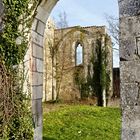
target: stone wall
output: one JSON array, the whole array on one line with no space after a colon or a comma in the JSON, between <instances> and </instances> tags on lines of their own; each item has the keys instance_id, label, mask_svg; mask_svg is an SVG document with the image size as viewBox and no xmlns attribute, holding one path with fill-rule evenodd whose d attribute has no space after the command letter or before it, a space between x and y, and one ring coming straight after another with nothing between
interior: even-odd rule
<instances>
[{"instance_id":1,"label":"stone wall","mask_svg":"<svg viewBox=\"0 0 140 140\"><path fill-rule=\"evenodd\" d=\"M121 139L124 140L139 140L140 136L140 116L139 93L139 73L140 69L139 54L139 42L140 30L139 26L140 26L139 20L140 16L140 1L138 0L118 0L119 5L120 25L120 55L121 53L120 61L121 59L120 66L121 88L121 97L122 103L121 101L122 109L122 135ZM48 17L49 17L51 11L56 4L58 0L42 0L40 5L38 7L37 14L32 25L33 32L32 33L31 40L31 44L34 44L34 49L35 49L39 46L43 47L43 37L45 36L41 36L42 32L44 32L45 31L40 31L40 29L45 29L45 25ZM43 92L41 89L38 93L40 97L33 98L32 102L33 102L32 106L35 125L35 130L34 139L41 140L42 138L42 108L41 103L42 99L41 98ZM41 76L32 72L31 67L33 63L28 63L30 68L30 72L29 76L32 77L29 79L37 79ZM31 87L35 89L34 91L33 89L33 94L37 94L38 88L42 89L41 85L36 85ZM39 24L42 24L41 28L39 28ZM37 65L37 63L35 63L35 68ZM36 55L38 58L37 54ZM42 63L43 65L43 60ZM43 82L43 77L42 80Z\"/></svg>"},{"instance_id":2,"label":"stone wall","mask_svg":"<svg viewBox=\"0 0 140 140\"><path fill-rule=\"evenodd\" d=\"M119 0L120 16L120 60L121 58L120 67L121 88L121 96L122 116L122 139L125 140L139 140L140 138L140 97L139 99L140 91L140 62L140 12L140 1L138 0Z\"/></svg>"},{"instance_id":3,"label":"stone wall","mask_svg":"<svg viewBox=\"0 0 140 140\"><path fill-rule=\"evenodd\" d=\"M53 49L54 43L54 34L55 26L54 21L49 18L46 24L45 35L45 39L44 56L44 83L43 81L44 86L43 93L43 101L48 101L57 99L56 98L56 86L55 71L56 71L54 66L55 64L54 53L53 55L54 51Z\"/></svg>"},{"instance_id":4,"label":"stone wall","mask_svg":"<svg viewBox=\"0 0 140 140\"><path fill-rule=\"evenodd\" d=\"M44 34L47 20L53 8L56 4L59 1L57 0L41 0L39 5L37 8L36 14L33 21L32 25L29 48L25 57L24 63L26 68L26 72L28 76L27 79L27 81L29 81L29 86L27 86L28 82L27 82L25 83L26 87L26 90L28 87L32 95L32 106L33 122L35 127L34 130L34 140L42 140L42 106L43 88L43 64L44 64L43 60L44 58L43 54L44 40L45 42Z\"/></svg>"},{"instance_id":5,"label":"stone wall","mask_svg":"<svg viewBox=\"0 0 140 140\"><path fill-rule=\"evenodd\" d=\"M81 99L81 96L80 91L74 80L74 76L76 69L81 69L79 70L83 73L80 77L86 80L86 79L89 73L91 73L91 69L89 72L88 68L90 64L91 66L91 61L92 53L95 53L96 45L97 47L96 40L100 38L102 43L102 47L106 46L105 45L105 35L107 35L106 30L104 26L99 27L95 26L89 27L81 27L83 28L76 26L78 27L72 27L63 29L59 29L55 30L54 35L54 43L53 48L55 52L54 60L56 63L54 62L54 71L56 71L56 74L52 73L52 62L49 52L50 53L48 45L47 44L53 43L53 40L48 40L46 44L46 48L48 47L48 51L46 54L46 61L48 58L49 62L46 67L51 67L49 70L46 68L46 73L48 73L49 77L46 76L46 96L47 101L52 99L52 97L50 98L48 97L52 96L52 79L53 79L54 86L53 93L55 97L58 95L60 100L67 101ZM107 43L106 49L108 50L108 55L107 60L108 58L108 64L107 69L110 73L110 80L111 78L109 93L111 97L112 93L112 51L111 40L109 39ZM80 65L76 66L76 46L78 43L82 44L83 48L83 63ZM47 85L47 82L51 81L50 85ZM52 78L52 75L53 74L53 75L56 78ZM48 32L52 32L51 30Z\"/></svg>"}]
</instances>

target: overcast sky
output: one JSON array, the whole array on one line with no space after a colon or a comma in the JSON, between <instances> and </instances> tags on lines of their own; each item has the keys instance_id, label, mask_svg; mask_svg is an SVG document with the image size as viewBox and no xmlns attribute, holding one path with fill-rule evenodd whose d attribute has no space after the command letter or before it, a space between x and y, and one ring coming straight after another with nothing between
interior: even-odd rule
<instances>
[{"instance_id":1,"label":"overcast sky","mask_svg":"<svg viewBox=\"0 0 140 140\"><path fill-rule=\"evenodd\" d=\"M105 14L110 15L111 15L118 18L118 0L59 0L59 1L53 10L51 14L51 17L58 21L59 14L65 11L67 15L67 19L69 27L70 26L78 26L76 25L85 26L94 26L92 25L101 26L105 25L108 26L106 21ZM118 67L119 65L119 56L118 51L114 51L114 55L113 62L114 67Z\"/></svg>"}]
</instances>

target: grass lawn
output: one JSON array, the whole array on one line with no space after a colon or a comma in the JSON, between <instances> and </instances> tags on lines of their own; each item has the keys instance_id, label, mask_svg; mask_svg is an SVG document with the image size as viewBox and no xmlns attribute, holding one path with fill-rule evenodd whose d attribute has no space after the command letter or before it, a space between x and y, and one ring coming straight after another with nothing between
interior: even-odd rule
<instances>
[{"instance_id":1,"label":"grass lawn","mask_svg":"<svg viewBox=\"0 0 140 140\"><path fill-rule=\"evenodd\" d=\"M52 112L46 113L44 113L44 122L43 135L43 140L120 140L121 120L120 109L118 108L105 108L82 105L71 105L64 107Z\"/></svg>"}]
</instances>

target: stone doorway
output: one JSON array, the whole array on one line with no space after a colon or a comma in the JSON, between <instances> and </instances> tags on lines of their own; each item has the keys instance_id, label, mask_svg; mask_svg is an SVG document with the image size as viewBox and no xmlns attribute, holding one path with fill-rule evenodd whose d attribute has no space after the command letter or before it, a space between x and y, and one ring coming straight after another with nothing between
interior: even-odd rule
<instances>
[{"instance_id":1,"label":"stone doorway","mask_svg":"<svg viewBox=\"0 0 140 140\"><path fill-rule=\"evenodd\" d=\"M134 140L139 140L140 136L140 105L135 103L139 102L138 101L139 88L140 76L139 78L140 72L139 46L140 26L140 0L118 0L119 6L120 28L120 61L121 59L120 65L121 87L121 95L122 117L122 132L121 139ZM36 126L35 131L34 139L38 140L42 140L42 103L43 81L43 52L44 32L46 23L49 16L53 8L59 0L42 0L41 4L39 5L37 10L37 14L32 25L32 31L31 46L30 50L27 54L26 59L27 59L26 64L30 71L30 75L29 75L31 83L32 99L32 111L34 116L35 126Z\"/></svg>"}]
</instances>

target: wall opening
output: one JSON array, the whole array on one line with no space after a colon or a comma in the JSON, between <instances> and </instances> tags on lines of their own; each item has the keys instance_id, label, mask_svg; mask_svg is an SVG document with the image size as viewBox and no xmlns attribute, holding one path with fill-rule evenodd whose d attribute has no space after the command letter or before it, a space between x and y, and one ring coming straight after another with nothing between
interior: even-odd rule
<instances>
[{"instance_id":1,"label":"wall opening","mask_svg":"<svg viewBox=\"0 0 140 140\"><path fill-rule=\"evenodd\" d=\"M77 66L83 64L85 64L85 67L79 67L82 68L78 71L82 71L82 78L79 80L86 82L85 77L85 73L88 73L88 67L90 70L90 67L88 65L90 58L92 51L95 49L91 50L86 46L93 46L89 43L94 42L96 42L96 40L98 37L93 41L93 39L91 42L91 38L88 38L88 36L92 35L92 31L90 31L90 27L95 26L96 29L93 30L96 30L94 31L99 33L103 31L104 34L106 34L106 30L104 28L101 23L102 21L98 24L97 28L95 24L92 24L86 25L81 22L83 27L78 30L77 31L78 27L76 27L76 32L71 33L71 35L67 39L67 33L74 27L67 27L65 23L66 17L65 13L63 18L60 16L61 21L64 22L64 28L62 27L64 29L54 29L53 33L48 31L49 35L54 35L55 41L57 42L49 43L48 42L48 46L44 46L44 48L48 48L47 51L50 51L50 54L46 56L48 56L50 55L50 57L48 60L52 57L54 52L58 51L60 54L58 46L60 45L61 49L63 50L64 45L63 47L61 44L64 44L58 41L60 41L68 39L69 40L65 43L66 48L70 49L69 50L67 54L66 52L67 60L66 58L65 61L64 59L65 63L62 67L61 65L62 70L55 68L62 63L58 63L57 59L57 56L54 56L53 62L51 61L48 61L49 64L51 62L51 67L49 68L48 63L47 66L47 75L51 77L53 80L53 82L49 83L50 85L48 86L53 87L53 91L57 89L55 78L58 77L59 79L60 80L56 79L60 82L64 79L65 83L61 83L59 84L59 88L64 87L64 90L63 90L66 94L67 98L72 97L72 95L75 99L79 99L76 94L77 90L71 83L71 81L74 79L71 79L68 77L71 70L72 69L74 69L75 65ZM84 38L87 45L84 46L80 43L79 42L75 48L75 54L73 55L71 55L73 50L72 49L74 48L70 48L68 47L69 45L73 40L72 41L72 36L76 36L78 37L74 40L75 42L78 40L84 40ZM84 16L81 12L76 12L75 10L75 15L80 14L79 16L80 18L82 14L83 15L84 19L81 20L83 20L92 19L86 15L88 10L87 8L84 12L85 14L86 16ZM56 76L56 72L59 71L61 72L59 73L63 73L64 70L64 75L60 76ZM86 84L87 83L82 83L82 86L78 86L85 90ZM73 64L73 61L68 62L67 59L68 59L71 59L71 57L76 59L75 60ZM85 5L85 2L81 1L78 2L82 4L82 6ZM102 44L103 42L102 47L105 42L104 43L104 38L101 38ZM75 8L72 6L71 5L72 9L77 9L81 10L79 8ZM93 5L98 5L102 6L102 4L100 4L97 2L98 3ZM97 17L93 20L96 21L97 21L98 18ZM74 14L70 16L70 17L74 17ZM73 95L71 94L72 91L75 94ZM74 1L74 6L77 2ZM92 1L87 2L86 0L86 3L90 3ZM112 3L111 0L108 4ZM66 13L70 11L66 10ZM57 16L59 12L56 12ZM48 74L48 68L50 71ZM71 86L73 87L71 88L67 88ZM50 94L52 90L49 90ZM55 46L53 49L52 46ZM73 26L72 24L69 26ZM52 66L52 62L54 66ZM112 69L112 65L110 68ZM102 9L104 8L99 7ZM51 27L52 26L48 27L51 28ZM97 44L93 45L96 46L96 45ZM86 57L86 58L84 57L85 55ZM63 27L63 24L61 24L62 25ZM84 27L87 26L89 27Z\"/></svg>"},{"instance_id":2,"label":"wall opening","mask_svg":"<svg viewBox=\"0 0 140 140\"><path fill-rule=\"evenodd\" d=\"M124 54L121 54L125 56L126 55L130 56L129 53L132 53L133 56L133 52L134 50L131 49L128 47L135 46L136 44L133 44L134 42L137 42L132 40L132 36L127 32L127 29L131 29L131 32L133 35L139 35L139 30L136 30L132 28L129 28L130 25L131 27L136 27L137 29L139 29L139 22L137 20L134 16L138 17L139 5L138 1L131 2L126 0L123 1L119 1L119 4L120 4L120 18L122 19L120 21L121 22L120 25L121 25L121 35L125 36L121 38L125 43L124 46L123 46L124 48L122 48L121 53L124 53ZM109 9L108 7L110 5L112 8L115 1L112 0L109 0L107 1L103 4L103 1L94 1L94 3L93 4L90 4L88 8L85 8L86 5L93 2L82 1L81 0L74 1L74 4L72 5L72 0L70 2L68 5L69 8L73 8L72 9L68 11L68 8L66 8L67 9L66 12L74 11L74 13L73 14L71 14L70 18L75 16L74 15L77 15L77 17L81 17L81 14L83 16L82 12L84 13L86 13L85 17L81 19L81 21L87 21L87 18L89 22L92 18L88 18L87 13L89 13L91 9L90 8L95 9L95 8L93 8L93 5L95 5L97 9L98 10L97 13L101 14L99 9L103 9L103 11L105 10L105 11ZM135 121L132 119L133 121L125 121L125 122L123 122L124 128L125 128L123 132L124 137L121 138L125 138L127 135L129 138L132 137L134 139L139 137L139 134L137 133L137 130L135 124L137 124L137 121L139 121L136 119L136 121ZM138 68L135 74L132 71L136 70L135 68L138 67L138 64L137 60L133 63L133 61L126 61L127 59L122 59L125 60L125 61L121 62L122 65L120 66L123 67L121 68L122 71L121 72L125 76L130 78L129 74L131 75L133 73L134 74L134 76L132 75L134 77L138 77L135 74L137 74L138 73ZM44 17L42 16L44 14L45 15L46 11L50 11L48 12L46 17L50 14L51 11L51 8L53 8L56 3L56 0L55 3L52 3L52 0L51 1L49 0L46 2L46 1L43 1L42 5L41 5L43 8L42 9L39 7L41 9L41 14L39 14L37 18L40 19L40 17ZM123 90L122 93L127 93L128 91L130 91L130 93L133 93L134 91L133 89L136 89L138 88L137 85L140 85L135 83L129 83L130 85L128 85L128 82L127 79L124 78L121 79L122 80L122 85L124 86L122 90ZM34 39L33 41L38 41L39 47L44 45L41 44L43 36L41 31L41 36L38 34L39 30L43 30L44 31L44 29L41 28L38 26L47 22L45 20L37 20L38 22L36 22L38 24L37 26L39 27L35 29L36 35L35 36L37 37L32 39ZM131 112L131 109L130 112L125 112L123 117L124 117L123 120L128 119L126 115L126 113L135 114L137 119L139 114L136 112L137 110L134 110L134 113ZM82 11L81 12L78 12L74 10L79 10L79 8L75 8L76 7L76 5L80 5L82 9ZM132 125L133 128L134 128L134 132L132 136L132 129L126 127ZM125 72L123 73L123 70L128 69L128 75L125 74ZM123 101L124 107L129 107L129 105ZM96 16L96 18L94 18L92 23L94 24L95 21L97 21L97 18L98 16ZM136 118L133 115L128 115L128 117ZM130 105L130 108L138 108L132 105ZM38 102L38 100L37 99L41 99L41 97L35 99L35 102ZM128 60L134 60L136 58L132 59L130 57L128 57ZM38 87L38 91L42 91L41 87ZM123 99L126 99L127 95L124 94L124 97ZM36 66L40 59L34 62L36 63ZM115 10L111 10L110 13L114 12ZM128 21L131 21L131 25L130 24L128 24ZM49 7L45 8L45 4ZM130 67L131 65L134 65L134 67ZM71 89L68 89L66 92L71 90ZM39 74L39 73L36 73L34 75L36 75ZM89 53L86 54L88 57ZM41 85L41 84L38 84L37 86ZM36 120L38 120L38 118L35 118ZM43 74L40 72L40 75ZM43 21L43 22L39 22L39 21ZM63 29L61 33L64 31ZM128 41L128 37L130 40ZM128 52L132 50L132 52ZM37 83L39 80L36 81ZM36 92L37 90L33 91ZM50 8L50 6L53 6ZM96 13L95 11L93 13ZM65 67L65 68L68 68L68 67ZM85 69L85 72L87 69ZM71 83L68 83L70 85ZM36 86L36 85L33 85L33 86ZM138 90L135 93L137 93ZM127 109L124 109L124 110L127 110ZM132 122L134 125L132 125ZM116 0L117 3L118 1ZM105 4L107 5L105 6ZM99 5L99 7L97 7ZM103 8L102 6L104 6ZM93 16L93 14L91 14ZM83 36L81 36L83 38ZM124 39L126 39L125 41ZM123 45L123 43L121 45ZM115 61L116 59L114 59ZM40 76L38 76L39 78ZM128 86L130 87L128 88ZM40 120L39 122L41 122ZM118 6L115 6L118 7ZM125 53L128 53L128 54ZM38 115L37 113L35 112ZM88 42L89 40L87 42ZM35 45L36 45L37 43ZM131 80L129 82L130 82Z\"/></svg>"},{"instance_id":3,"label":"wall opening","mask_svg":"<svg viewBox=\"0 0 140 140\"><path fill-rule=\"evenodd\" d=\"M76 48L75 53L75 58L76 66L81 65L83 64L84 60L83 61L84 57L83 59L83 52L84 54L83 49L83 45L82 47L81 43L79 43L77 44L75 50Z\"/></svg>"},{"instance_id":4,"label":"wall opening","mask_svg":"<svg viewBox=\"0 0 140 140\"><path fill-rule=\"evenodd\" d=\"M111 1L113 0L109 0L107 6L101 6L103 10L103 14L97 10L97 14L90 14L93 13L96 11L93 11L92 12L93 6L89 5L87 7L89 6L89 9L83 10L83 7L81 12L77 9L81 8L79 5L78 1L68 2L70 1L59 1L55 8L53 9L49 19L48 22L50 22L51 26L49 24L49 27L51 27L53 22L54 33L48 33L54 35L55 40L58 40L53 44L58 44L54 47L58 49L57 51L59 51L59 44L63 43L61 42L66 42L66 44L61 46L62 50L69 50L65 55L65 57L63 57L65 62L64 66L60 66L63 68L60 70L63 74L64 69L68 70L73 68L71 67L76 66L85 65L89 65L88 64L91 58L91 54L93 53L94 55L95 51L95 49L96 43L93 48L93 49L87 47L88 46L94 46L90 44L90 39L86 36L90 36L92 33L90 26L97 34L102 32L102 33L106 34L108 29L108 24L104 13L110 14L111 12L116 16L114 17L118 18L118 10L117 5L118 7L118 2L117 0ZM113 82L113 68L119 68L119 53L118 44L117 44L113 46L110 47L114 47L113 48L109 50L110 59L107 60L114 65L109 68L110 72L112 75L111 82ZM74 49L69 46L72 41L80 40L84 40L84 38L86 38L86 50L82 43L77 42L79 43L75 44L77 45ZM53 69L55 69L55 67L51 66L51 72L47 75L53 75L54 77L56 76L57 77L55 72L52 74ZM85 6L85 3L88 3L80 0L81 6ZM98 7L99 4L100 6L101 1L100 1L93 3ZM87 74L88 68L83 67L83 71ZM52 90L48 90L50 91L44 91L44 95L52 92ZM79 31L73 31L71 30L76 30L79 28L75 25L80 25L82 26L78 26L81 28ZM54 87L53 89L57 90L56 86L55 85L51 85L50 87ZM110 5L110 4L116 8L111 9L108 5ZM65 76L60 76L61 78L62 79L58 81L63 81ZM102 46L104 46L104 38L102 38ZM72 40L72 39L74 35L78 39ZM117 96L112 93L112 97L116 97ZM93 40L91 38L92 42L96 42L96 39ZM56 64L57 66L57 60L53 60ZM54 79L55 82L50 82L56 84L57 81ZM67 62L72 58L75 58L70 61L72 62ZM66 4L71 3L71 7ZM88 19L87 17L91 18L91 20L86 20ZM73 9L75 6L74 11L70 9L72 8ZM91 9L91 13L87 13L87 11L90 12ZM97 17L98 15L100 18L99 20ZM87 4L91 3L93 2L87 2L89 3ZM76 15L79 13L81 15ZM112 89L113 87L113 83L112 84ZM49 48L51 47L47 47L45 48ZM113 61L112 63L112 59L113 57ZM46 79L48 82L50 79L49 80ZM116 94L116 90L114 93ZM83 28L80 27L84 26ZM52 44L52 41L51 43L48 44ZM46 50L49 51L49 49ZM47 70L46 73L48 73ZM99 8L94 8L97 9ZM111 92L111 87L110 90ZM119 94L118 92L117 95ZM74 61L74 65L73 64Z\"/></svg>"}]
</instances>

